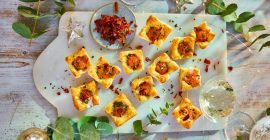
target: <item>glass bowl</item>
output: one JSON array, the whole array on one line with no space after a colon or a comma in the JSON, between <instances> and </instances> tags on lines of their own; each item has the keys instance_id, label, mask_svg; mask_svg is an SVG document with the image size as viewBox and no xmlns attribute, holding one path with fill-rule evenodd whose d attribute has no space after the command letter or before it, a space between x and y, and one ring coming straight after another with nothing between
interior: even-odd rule
<instances>
[{"instance_id":1,"label":"glass bowl","mask_svg":"<svg viewBox=\"0 0 270 140\"><path fill-rule=\"evenodd\" d=\"M136 33L136 29L135 25L136 23L136 19L134 13L126 6L124 4L118 3L118 10L117 14L114 10L114 3L109 3L97 9L93 15L90 22L90 32L94 40L101 46L105 48L114 50L123 48L127 46L131 43L134 38ZM94 21L101 18L101 15L107 15L111 16L115 15L119 17L124 17L125 19L128 23L133 22L133 23L134 24L130 25L130 29L134 31L130 34L126 36L126 41L125 45L120 45L116 40L114 44L111 44L107 41L101 38L99 33L95 31L96 26Z\"/></svg>"}]
</instances>

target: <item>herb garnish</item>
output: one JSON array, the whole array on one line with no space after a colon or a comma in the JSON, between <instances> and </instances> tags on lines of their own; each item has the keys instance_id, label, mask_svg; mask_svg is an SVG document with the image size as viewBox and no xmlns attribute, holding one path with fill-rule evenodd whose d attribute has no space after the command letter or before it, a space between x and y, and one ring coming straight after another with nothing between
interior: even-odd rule
<instances>
[{"instance_id":1,"label":"herb garnish","mask_svg":"<svg viewBox=\"0 0 270 140\"><path fill-rule=\"evenodd\" d=\"M133 122L133 128L136 135L141 136L142 136L142 135L147 133L148 132L143 129L149 125L159 125L163 123L157 119L160 115L164 115L167 116L168 114L169 109L175 105L172 103L170 103L166 102L165 107L161 108L163 107L158 108L160 109L160 112L158 112L153 109L152 108L152 113L151 113L147 115L148 122L143 128L142 124L142 120L137 120Z\"/></svg>"},{"instance_id":2,"label":"herb garnish","mask_svg":"<svg viewBox=\"0 0 270 140\"><path fill-rule=\"evenodd\" d=\"M18 6L17 10L19 14L20 15L26 18L34 19L31 21L34 22L27 25L19 21L18 21L12 24L12 27L14 31L23 37L29 39L29 46L31 46L32 42L33 39L37 38L47 32L49 30L45 29L43 30L38 32L36 31L38 20L50 17L60 17L65 12L64 3L66 1L72 5L73 6L75 6L75 4L74 0L61 0L61 2L57 0L54 0L54 2L57 7L54 13L41 13L40 10L41 4L41 0L20 0L20 1L28 3L32 3L37 2L37 8L35 9L25 6Z\"/></svg>"}]
</instances>

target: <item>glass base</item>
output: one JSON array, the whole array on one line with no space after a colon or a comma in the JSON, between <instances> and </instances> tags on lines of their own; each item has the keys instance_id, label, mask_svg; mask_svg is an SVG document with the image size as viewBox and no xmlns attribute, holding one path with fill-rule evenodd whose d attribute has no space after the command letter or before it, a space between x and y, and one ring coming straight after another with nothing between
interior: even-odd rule
<instances>
[{"instance_id":1,"label":"glass base","mask_svg":"<svg viewBox=\"0 0 270 140\"><path fill-rule=\"evenodd\" d=\"M249 140L249 135L252 128L255 124L255 121L247 114L243 112L238 112L234 114L229 118L229 121L226 128L224 130L225 136L227 140L236 140L237 138L237 136L241 136L243 139L244 140Z\"/></svg>"}]
</instances>

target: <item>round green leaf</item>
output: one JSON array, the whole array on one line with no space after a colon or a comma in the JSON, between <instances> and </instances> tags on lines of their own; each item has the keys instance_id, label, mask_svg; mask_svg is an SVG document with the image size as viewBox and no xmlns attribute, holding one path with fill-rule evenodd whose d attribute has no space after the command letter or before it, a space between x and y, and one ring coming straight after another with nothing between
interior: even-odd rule
<instances>
[{"instance_id":1,"label":"round green leaf","mask_svg":"<svg viewBox=\"0 0 270 140\"><path fill-rule=\"evenodd\" d=\"M81 117L78 122L77 125L79 130L80 128L83 124L84 124L88 123L94 126L95 124L95 122L97 118L93 116L83 116L85 117Z\"/></svg>"},{"instance_id":2,"label":"round green leaf","mask_svg":"<svg viewBox=\"0 0 270 140\"><path fill-rule=\"evenodd\" d=\"M247 21L256 15L251 12L244 12L242 13L241 13L236 21L238 23L242 23Z\"/></svg>"},{"instance_id":3,"label":"round green leaf","mask_svg":"<svg viewBox=\"0 0 270 140\"><path fill-rule=\"evenodd\" d=\"M100 140L100 135L98 131L96 130L94 126L88 123L83 124L80 128L80 140Z\"/></svg>"},{"instance_id":4,"label":"round green leaf","mask_svg":"<svg viewBox=\"0 0 270 140\"><path fill-rule=\"evenodd\" d=\"M265 29L264 25L256 25L254 26L248 29L250 30L247 32L253 32L265 30Z\"/></svg>"},{"instance_id":5,"label":"round green leaf","mask_svg":"<svg viewBox=\"0 0 270 140\"><path fill-rule=\"evenodd\" d=\"M224 0L209 0L207 3L206 7L207 9L208 14L216 15L219 14L225 10L225 5L223 1Z\"/></svg>"},{"instance_id":6,"label":"round green leaf","mask_svg":"<svg viewBox=\"0 0 270 140\"><path fill-rule=\"evenodd\" d=\"M56 140L73 140L74 136L74 132L71 124L69 119L64 117L59 117L56 121L55 129L53 135L53 136L55 139Z\"/></svg>"},{"instance_id":7,"label":"round green leaf","mask_svg":"<svg viewBox=\"0 0 270 140\"><path fill-rule=\"evenodd\" d=\"M98 122L97 129L100 133L101 136L108 136L112 134L113 132L113 127L109 124L105 122L100 122L99 124Z\"/></svg>"},{"instance_id":8,"label":"round green leaf","mask_svg":"<svg viewBox=\"0 0 270 140\"><path fill-rule=\"evenodd\" d=\"M142 121L141 120L137 120L133 122L133 128L136 135L141 136L143 132L142 123Z\"/></svg>"},{"instance_id":9,"label":"round green leaf","mask_svg":"<svg viewBox=\"0 0 270 140\"><path fill-rule=\"evenodd\" d=\"M16 22L12 24L12 28L15 32L19 34L23 37L29 39L33 38L32 37L32 34L30 28L24 24L20 22Z\"/></svg>"},{"instance_id":10,"label":"round green leaf","mask_svg":"<svg viewBox=\"0 0 270 140\"><path fill-rule=\"evenodd\" d=\"M36 13L37 15L37 11L34 9L33 9L30 7L22 6L19 6L17 9L19 14L25 17L30 18L37 18Z\"/></svg>"},{"instance_id":11,"label":"round green leaf","mask_svg":"<svg viewBox=\"0 0 270 140\"><path fill-rule=\"evenodd\" d=\"M232 13L236 11L238 7L237 4L234 3L229 5L225 8L227 9L223 11L221 16L223 17Z\"/></svg>"},{"instance_id":12,"label":"round green leaf","mask_svg":"<svg viewBox=\"0 0 270 140\"><path fill-rule=\"evenodd\" d=\"M103 122L108 123L109 123L109 121L108 117L104 116L101 116L97 118L95 122L95 126L97 127L99 123Z\"/></svg>"}]
</instances>

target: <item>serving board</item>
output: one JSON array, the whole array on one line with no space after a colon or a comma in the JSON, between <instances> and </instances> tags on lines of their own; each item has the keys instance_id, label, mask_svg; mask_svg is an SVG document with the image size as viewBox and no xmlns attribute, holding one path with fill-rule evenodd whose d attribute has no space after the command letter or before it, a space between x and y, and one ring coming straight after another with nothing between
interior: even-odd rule
<instances>
[{"instance_id":1,"label":"serving board","mask_svg":"<svg viewBox=\"0 0 270 140\"><path fill-rule=\"evenodd\" d=\"M64 93L61 87L67 88L76 87L93 80L87 73L76 79L74 78L69 70L65 61L65 57L72 54L84 45L91 59L92 63L96 63L97 59L103 55L109 62L118 66L122 69L121 74L117 76L113 83L114 87L120 91L125 93L137 110L137 115L120 127L116 128L110 118L110 122L115 128L115 132L124 133L132 133L133 129L132 125L133 121L140 119L147 123L146 115L151 113L152 108L159 111L159 107L164 107L166 102L176 104L170 111L168 116L160 116L158 119L162 121L162 125L154 126L149 126L145 129L151 132L170 132L189 131L218 130L224 128L227 122L213 123L202 116L194 124L190 129L186 129L176 122L170 112L179 104L181 97L179 96L174 97L179 91L179 84L178 79L179 71L173 72L169 81L162 85L155 80L154 81L160 97L159 99L153 99L143 103L139 103L131 91L129 84L135 78L147 75L146 71L148 66L151 62L145 62L145 70L138 73L134 73L129 75L125 74L119 61L119 52L125 50L129 50L139 45L143 46L144 57L149 57L152 61L160 54L166 52L170 55L170 42L174 36L187 36L191 30L205 20L216 35L214 39L206 49L202 50L197 47L195 51L197 55L190 59L180 60L176 61L180 67L197 67L201 69L202 84L212 77L216 75L226 74L227 70L227 42L225 30L226 26L225 22L217 16L209 15L174 14L143 13L135 14L137 25L138 25L136 35L145 24L147 18L152 14L175 29L169 36L160 49L154 46L136 36L130 46L121 50L113 51L99 47L92 38L89 31L89 24L93 12L67 12L60 19L58 36L41 54L36 61L33 70L33 76L36 87L42 96L57 108L58 116L63 116L77 118L84 115L90 115L99 116L106 115L103 109L107 103L111 102L116 95L111 89L103 89L99 83L98 85L101 104L83 111L79 112L74 108L71 96L71 93ZM70 46L68 43L66 29L70 18L86 24L83 31L84 35L83 39L75 41ZM192 101L195 106L199 107L199 94L200 88L187 91L181 95L187 97ZM209 72L205 72L205 65L202 61L206 58L212 61L208 71ZM122 84L118 84L119 78L123 78ZM215 71L212 64L217 62ZM58 91L62 95L56 95Z\"/></svg>"}]
</instances>

